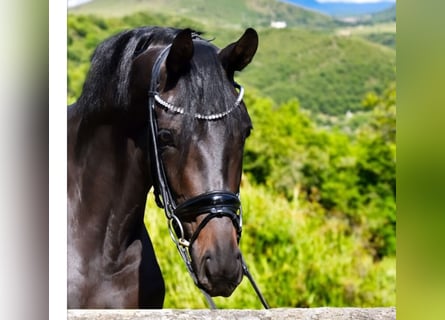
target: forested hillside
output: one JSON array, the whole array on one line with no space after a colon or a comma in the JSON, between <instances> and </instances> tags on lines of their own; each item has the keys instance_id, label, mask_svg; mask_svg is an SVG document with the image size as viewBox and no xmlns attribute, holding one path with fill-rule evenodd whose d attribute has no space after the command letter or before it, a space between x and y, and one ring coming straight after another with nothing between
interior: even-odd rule
<instances>
[{"instance_id":1,"label":"forested hillside","mask_svg":"<svg viewBox=\"0 0 445 320\"><path fill-rule=\"evenodd\" d=\"M264 94L271 97L278 103L282 103L296 97L300 102L303 109L311 110L315 114L320 112L332 115L343 115L348 111L355 111L363 109L361 102L367 92L383 93L390 83L395 81L395 54L393 50L364 41L357 37L346 37L299 29L286 29L280 30L269 29L259 31L262 42L255 61L258 67L250 69L240 75L240 79L260 90Z\"/></svg>"},{"instance_id":2,"label":"forested hillside","mask_svg":"<svg viewBox=\"0 0 445 320\"><path fill-rule=\"evenodd\" d=\"M395 305L395 258L396 205L395 201L396 125L395 51L357 36L339 36L334 29L298 26L280 30L272 29L265 23L257 27L260 37L260 47L251 65L236 77L246 88L245 99L254 127L245 147L244 170L241 194L244 212L241 247L250 268L272 307L360 306L367 307ZM83 15L79 7L76 14L68 16L68 102L72 104L79 96L92 53L99 42L121 30L143 25L189 27L205 31L204 37L213 38L216 45L222 46L235 39L242 33L243 23L238 18L221 25L201 19L194 20L165 10L164 4L181 1L150 1L154 7L158 5L157 13L139 12L117 17ZM145 219L167 284L165 308L206 308L205 300L193 283L170 241L164 214L155 205L150 194ZM230 298L216 298L217 306L227 308L262 308L248 282L244 281ZM276 2L264 0L238 1L238 13L253 5L266 16ZM100 13L99 4L106 0L97 0L85 7ZM211 9L199 1L189 1L203 6L202 13ZM137 10L145 1L130 1ZM107 2L115 11L121 1ZM222 1L220 11L233 9L224 7ZM214 0L204 2L214 6ZM356 111L344 116L347 110ZM308 26L319 23L308 21Z\"/></svg>"}]
</instances>

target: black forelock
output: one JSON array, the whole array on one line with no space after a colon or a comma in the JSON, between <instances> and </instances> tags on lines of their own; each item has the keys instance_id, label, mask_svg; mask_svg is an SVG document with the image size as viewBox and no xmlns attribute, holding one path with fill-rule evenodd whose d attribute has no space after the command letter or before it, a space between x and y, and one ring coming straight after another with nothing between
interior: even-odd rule
<instances>
[{"instance_id":1,"label":"black forelock","mask_svg":"<svg viewBox=\"0 0 445 320\"><path fill-rule=\"evenodd\" d=\"M186 114L177 116L182 118L181 135L183 143L192 142L191 136L202 130L204 135L206 130L211 128L213 121L197 119L193 116L198 113L204 115L208 115L221 113L231 108L235 104L237 97L234 87L233 80L228 78L219 58L218 53L218 48L205 40L194 40L194 54L190 66L189 71L181 77L181 80L177 82L175 97L173 104L185 109ZM247 127L251 125L249 116L243 106L240 106L228 115L215 121L223 124L227 133L233 133L238 132L242 127L241 123L247 123Z\"/></svg>"},{"instance_id":2,"label":"black forelock","mask_svg":"<svg viewBox=\"0 0 445 320\"><path fill-rule=\"evenodd\" d=\"M218 57L216 47L205 41L197 39L194 43L194 55L191 61L189 71L183 75L179 83L181 92L177 95L178 104L185 108L189 114L193 114L197 113L204 114L211 114L218 113L223 111L235 102L233 96L232 88Z\"/></svg>"}]
</instances>

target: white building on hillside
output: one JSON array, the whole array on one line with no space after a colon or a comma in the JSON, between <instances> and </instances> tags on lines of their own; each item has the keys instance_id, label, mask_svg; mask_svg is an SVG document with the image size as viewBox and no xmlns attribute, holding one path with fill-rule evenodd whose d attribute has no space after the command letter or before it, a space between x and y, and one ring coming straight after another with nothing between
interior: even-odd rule
<instances>
[{"instance_id":1,"label":"white building on hillside","mask_svg":"<svg viewBox=\"0 0 445 320\"><path fill-rule=\"evenodd\" d=\"M272 28L281 29L285 28L287 27L287 23L284 21L271 21L270 27L271 26Z\"/></svg>"}]
</instances>

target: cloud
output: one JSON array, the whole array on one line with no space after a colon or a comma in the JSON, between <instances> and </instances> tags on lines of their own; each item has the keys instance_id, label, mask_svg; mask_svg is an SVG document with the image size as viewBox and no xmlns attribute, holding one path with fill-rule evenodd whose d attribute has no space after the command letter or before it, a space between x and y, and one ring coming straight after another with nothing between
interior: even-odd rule
<instances>
[{"instance_id":1,"label":"cloud","mask_svg":"<svg viewBox=\"0 0 445 320\"><path fill-rule=\"evenodd\" d=\"M389 2L396 2L396 0L316 0L317 2L322 3L330 3L334 2L339 3L339 2L348 3L358 3L356 4L363 3L370 3Z\"/></svg>"}]
</instances>

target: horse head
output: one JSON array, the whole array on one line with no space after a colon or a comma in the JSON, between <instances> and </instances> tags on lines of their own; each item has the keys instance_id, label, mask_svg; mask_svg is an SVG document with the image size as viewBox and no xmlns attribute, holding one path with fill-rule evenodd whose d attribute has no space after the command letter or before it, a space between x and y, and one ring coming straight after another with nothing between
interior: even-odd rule
<instances>
[{"instance_id":1,"label":"horse head","mask_svg":"<svg viewBox=\"0 0 445 320\"><path fill-rule=\"evenodd\" d=\"M147 63L152 66L150 95L152 96L150 106L152 113L152 133L154 153L151 162L157 162L158 177L155 181L155 192L160 193L164 206L173 206L172 215L178 216L173 225L180 238L186 239L188 250L197 285L213 296L229 296L241 281L243 275L242 260L238 244L241 231L238 194L240 186L244 143L252 127L249 115L242 99L243 89L234 82L234 73L243 69L251 62L258 45L258 35L253 29L247 29L240 39L221 50L186 29L179 32L168 47L154 47L138 57L135 62L139 70L144 70L143 65ZM136 77L142 78L147 77L142 71L138 71Z\"/></svg>"}]
</instances>

